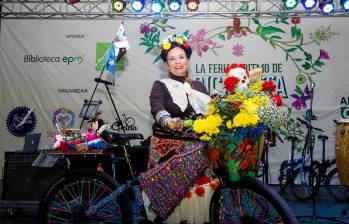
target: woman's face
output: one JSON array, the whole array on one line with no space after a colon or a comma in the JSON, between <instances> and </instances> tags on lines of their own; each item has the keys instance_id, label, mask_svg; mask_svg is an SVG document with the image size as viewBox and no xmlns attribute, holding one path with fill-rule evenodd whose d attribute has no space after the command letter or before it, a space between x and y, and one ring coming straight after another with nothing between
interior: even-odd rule
<instances>
[{"instance_id":1,"label":"woman's face","mask_svg":"<svg viewBox=\"0 0 349 224\"><path fill-rule=\"evenodd\" d=\"M187 74L188 69L189 65L189 61L184 50L182 48L178 47L175 47L169 51L167 55L167 64L166 62L167 67L172 74L178 76L186 76Z\"/></svg>"}]
</instances>

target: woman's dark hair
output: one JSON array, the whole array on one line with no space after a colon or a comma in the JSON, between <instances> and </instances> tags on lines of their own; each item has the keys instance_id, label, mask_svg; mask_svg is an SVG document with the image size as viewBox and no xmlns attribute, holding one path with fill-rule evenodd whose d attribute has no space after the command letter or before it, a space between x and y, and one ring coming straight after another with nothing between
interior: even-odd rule
<instances>
[{"instance_id":1,"label":"woman's dark hair","mask_svg":"<svg viewBox=\"0 0 349 224\"><path fill-rule=\"evenodd\" d=\"M190 44L185 43L181 44L177 42L173 41L173 43L171 40L170 44L171 42L171 47L168 49L162 49L161 54L160 54L163 61L166 62L167 62L167 56L168 52L172 50L173 48L178 47L184 50L187 58L190 59L192 52L192 50L190 46L188 45Z\"/></svg>"}]
</instances>

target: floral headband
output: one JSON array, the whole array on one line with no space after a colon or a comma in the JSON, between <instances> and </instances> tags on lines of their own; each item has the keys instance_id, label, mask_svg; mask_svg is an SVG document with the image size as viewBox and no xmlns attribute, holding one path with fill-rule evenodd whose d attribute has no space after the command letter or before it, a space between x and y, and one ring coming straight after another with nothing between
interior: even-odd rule
<instances>
[{"instance_id":1,"label":"floral headband","mask_svg":"<svg viewBox=\"0 0 349 224\"><path fill-rule=\"evenodd\" d=\"M170 36L169 36L163 40L162 45L161 57L166 63L167 59L167 55L168 51L175 47L179 47L183 49L186 53L187 58L190 58L192 51L190 46L188 43L189 40L188 37L182 34L175 34Z\"/></svg>"},{"instance_id":2,"label":"floral headband","mask_svg":"<svg viewBox=\"0 0 349 224\"><path fill-rule=\"evenodd\" d=\"M172 35L163 40L163 43L162 48L165 50L169 50L174 42L177 45L182 45L186 48L188 48L190 47L187 42L188 40L187 36L185 36L181 34L177 35L178 34L173 34L175 35Z\"/></svg>"}]
</instances>

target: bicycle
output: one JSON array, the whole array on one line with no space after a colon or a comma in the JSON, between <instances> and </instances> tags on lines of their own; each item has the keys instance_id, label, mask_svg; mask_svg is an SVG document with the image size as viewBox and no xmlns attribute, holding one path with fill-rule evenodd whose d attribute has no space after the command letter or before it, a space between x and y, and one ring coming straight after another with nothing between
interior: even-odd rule
<instances>
[{"instance_id":1,"label":"bicycle","mask_svg":"<svg viewBox=\"0 0 349 224\"><path fill-rule=\"evenodd\" d=\"M296 143L299 139L297 137L293 136L288 137L288 140L291 140L291 157L289 161L287 160L283 161L280 167L279 172L279 176L278 178L280 186L281 191L284 192L287 186L289 186L292 194L296 198L301 201L305 201L310 199L314 197L318 191L319 185L319 176L314 171L311 166L306 165L308 158L306 158L307 150L309 151L310 144L314 144L313 143L314 136L310 135L309 128L306 134L305 142L302 148L301 157L295 161L294 154ZM322 131L321 129L313 127L310 128L318 131ZM303 124L304 122L302 119L298 118L296 119Z\"/></svg>"},{"instance_id":2,"label":"bicycle","mask_svg":"<svg viewBox=\"0 0 349 224\"><path fill-rule=\"evenodd\" d=\"M70 172L59 178L49 187L40 203L39 210L39 223L151 223L147 218L147 216L142 198L139 179L140 175L129 180L125 184L121 185L110 175L96 170L88 169L77 169ZM298 222L292 211L283 199L272 188L256 179L251 177L245 177L237 182L230 182L224 172L217 172L222 174L220 177L220 184L213 194L210 205L210 217L211 223L284 223L297 224ZM103 132L103 137L109 144L122 146L126 160L132 174L132 169L129 158L127 153L126 146L130 140L143 138L142 134L130 133ZM206 156L202 146L186 152L189 153L197 153L201 156ZM158 216L153 223L161 223L162 219Z\"/></svg>"}]
</instances>

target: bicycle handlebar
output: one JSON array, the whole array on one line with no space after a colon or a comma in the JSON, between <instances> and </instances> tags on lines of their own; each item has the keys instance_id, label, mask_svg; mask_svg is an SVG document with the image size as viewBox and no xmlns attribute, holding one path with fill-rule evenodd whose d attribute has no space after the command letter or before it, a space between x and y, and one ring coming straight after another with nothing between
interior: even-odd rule
<instances>
[{"instance_id":1,"label":"bicycle handlebar","mask_svg":"<svg viewBox=\"0 0 349 224\"><path fill-rule=\"evenodd\" d=\"M314 127L307 122L308 121L303 120L300 118L296 118L299 122L307 127L311 127L310 128L321 132L325 132L325 131L319 128Z\"/></svg>"}]
</instances>

